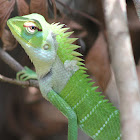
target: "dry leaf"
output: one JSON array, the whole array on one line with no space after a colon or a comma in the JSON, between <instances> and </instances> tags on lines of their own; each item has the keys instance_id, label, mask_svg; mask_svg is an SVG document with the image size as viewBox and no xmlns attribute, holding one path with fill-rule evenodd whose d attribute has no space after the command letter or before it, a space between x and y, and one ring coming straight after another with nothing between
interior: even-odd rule
<instances>
[{"instance_id":1,"label":"dry leaf","mask_svg":"<svg viewBox=\"0 0 140 140\"><path fill-rule=\"evenodd\" d=\"M6 29L3 30L5 31L3 31L1 39L3 43L3 49L6 50L12 50L17 46L17 42L11 33L11 32Z\"/></svg>"},{"instance_id":2,"label":"dry leaf","mask_svg":"<svg viewBox=\"0 0 140 140\"><path fill-rule=\"evenodd\" d=\"M8 18L9 18L10 15L13 10L15 4L15 0L7 1L9 0L0 0L0 38L2 35L3 29L4 29Z\"/></svg>"},{"instance_id":3,"label":"dry leaf","mask_svg":"<svg viewBox=\"0 0 140 140\"><path fill-rule=\"evenodd\" d=\"M19 16L21 16L29 14L29 5L27 4L25 0L16 0L18 10Z\"/></svg>"},{"instance_id":4,"label":"dry leaf","mask_svg":"<svg viewBox=\"0 0 140 140\"><path fill-rule=\"evenodd\" d=\"M48 16L48 12L46 0L31 0L30 5L30 12L33 13L38 13L44 16L44 17L47 21Z\"/></svg>"}]
</instances>

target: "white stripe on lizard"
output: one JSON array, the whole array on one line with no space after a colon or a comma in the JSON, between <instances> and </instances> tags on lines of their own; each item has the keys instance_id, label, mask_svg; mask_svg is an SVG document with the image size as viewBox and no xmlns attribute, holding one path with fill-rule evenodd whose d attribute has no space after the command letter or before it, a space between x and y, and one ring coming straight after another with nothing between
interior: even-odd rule
<instances>
[{"instance_id":1,"label":"white stripe on lizard","mask_svg":"<svg viewBox=\"0 0 140 140\"><path fill-rule=\"evenodd\" d=\"M71 108L74 109L88 96L90 92L87 90L87 94L85 94L83 98L80 100L79 101L76 105L73 105L75 106Z\"/></svg>"},{"instance_id":2,"label":"white stripe on lizard","mask_svg":"<svg viewBox=\"0 0 140 140\"><path fill-rule=\"evenodd\" d=\"M105 127L108 123L112 117L113 115L114 117L114 113L117 114L118 112L116 109L107 119L101 128L99 129L97 133L94 134L96 135L91 136L95 139ZM120 136L115 140L120 140L118 139Z\"/></svg>"},{"instance_id":3,"label":"white stripe on lizard","mask_svg":"<svg viewBox=\"0 0 140 140\"><path fill-rule=\"evenodd\" d=\"M90 114L87 114L84 118L80 120L80 124L81 124L88 119L91 114L92 116L92 114L97 108L101 103L106 102L106 100L101 100L103 101L99 101L95 107L88 113Z\"/></svg>"}]
</instances>

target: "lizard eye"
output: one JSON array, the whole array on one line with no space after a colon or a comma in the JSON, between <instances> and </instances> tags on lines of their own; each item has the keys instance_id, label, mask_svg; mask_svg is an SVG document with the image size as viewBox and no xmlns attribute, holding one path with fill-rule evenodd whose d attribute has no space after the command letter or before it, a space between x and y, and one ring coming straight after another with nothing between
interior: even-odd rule
<instances>
[{"instance_id":1,"label":"lizard eye","mask_svg":"<svg viewBox=\"0 0 140 140\"><path fill-rule=\"evenodd\" d=\"M41 31L43 30L41 29L39 29L34 22L28 21L29 22L25 22L23 26L25 27L27 32L31 34L34 34L36 30Z\"/></svg>"},{"instance_id":2,"label":"lizard eye","mask_svg":"<svg viewBox=\"0 0 140 140\"><path fill-rule=\"evenodd\" d=\"M43 47L44 50L48 50L50 47L50 45L49 44L45 44Z\"/></svg>"},{"instance_id":3,"label":"lizard eye","mask_svg":"<svg viewBox=\"0 0 140 140\"><path fill-rule=\"evenodd\" d=\"M33 34L35 32L36 28L36 26L28 26L30 27L26 27L27 32Z\"/></svg>"}]
</instances>

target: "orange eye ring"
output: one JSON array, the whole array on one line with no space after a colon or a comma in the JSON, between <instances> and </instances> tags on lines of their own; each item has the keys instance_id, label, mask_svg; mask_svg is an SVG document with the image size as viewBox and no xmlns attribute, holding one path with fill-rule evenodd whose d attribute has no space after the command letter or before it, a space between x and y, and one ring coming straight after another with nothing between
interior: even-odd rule
<instances>
[{"instance_id":1,"label":"orange eye ring","mask_svg":"<svg viewBox=\"0 0 140 140\"><path fill-rule=\"evenodd\" d=\"M26 28L27 32L31 33L32 34L36 31L35 27L31 26L27 27Z\"/></svg>"},{"instance_id":2,"label":"orange eye ring","mask_svg":"<svg viewBox=\"0 0 140 140\"><path fill-rule=\"evenodd\" d=\"M41 28L40 30L37 26L36 28L36 24L32 22L25 22L23 26L24 27L25 27L27 32L32 34L35 33L36 30L41 31L43 30Z\"/></svg>"}]
</instances>

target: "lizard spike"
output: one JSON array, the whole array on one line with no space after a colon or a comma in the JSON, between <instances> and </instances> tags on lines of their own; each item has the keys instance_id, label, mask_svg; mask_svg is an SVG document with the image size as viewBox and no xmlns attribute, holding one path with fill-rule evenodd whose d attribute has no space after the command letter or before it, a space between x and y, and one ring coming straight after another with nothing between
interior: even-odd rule
<instances>
[{"instance_id":1,"label":"lizard spike","mask_svg":"<svg viewBox=\"0 0 140 140\"><path fill-rule=\"evenodd\" d=\"M71 53L73 56L83 56L81 53L74 51Z\"/></svg>"},{"instance_id":2,"label":"lizard spike","mask_svg":"<svg viewBox=\"0 0 140 140\"><path fill-rule=\"evenodd\" d=\"M56 27L59 27L60 30L65 24L61 24Z\"/></svg>"},{"instance_id":3,"label":"lizard spike","mask_svg":"<svg viewBox=\"0 0 140 140\"><path fill-rule=\"evenodd\" d=\"M82 58L76 57L73 59L79 61L84 61Z\"/></svg>"},{"instance_id":4,"label":"lizard spike","mask_svg":"<svg viewBox=\"0 0 140 140\"><path fill-rule=\"evenodd\" d=\"M71 44L77 40L79 38L69 38L66 40L68 41L66 42Z\"/></svg>"},{"instance_id":5,"label":"lizard spike","mask_svg":"<svg viewBox=\"0 0 140 140\"><path fill-rule=\"evenodd\" d=\"M93 80L94 79L88 78L87 77L86 81L89 82ZM88 75L88 77L89 77L89 76Z\"/></svg>"},{"instance_id":6,"label":"lizard spike","mask_svg":"<svg viewBox=\"0 0 140 140\"><path fill-rule=\"evenodd\" d=\"M85 64L81 62L77 62L77 65L84 66L85 66Z\"/></svg>"},{"instance_id":7,"label":"lizard spike","mask_svg":"<svg viewBox=\"0 0 140 140\"><path fill-rule=\"evenodd\" d=\"M113 111L115 108L116 107L112 108L112 103L109 102L109 100L105 99L106 102L108 102L108 106L110 106Z\"/></svg>"},{"instance_id":8,"label":"lizard spike","mask_svg":"<svg viewBox=\"0 0 140 140\"><path fill-rule=\"evenodd\" d=\"M69 48L73 49L71 50L75 50L79 48L80 48L80 46L72 44L71 44Z\"/></svg>"},{"instance_id":9,"label":"lizard spike","mask_svg":"<svg viewBox=\"0 0 140 140\"><path fill-rule=\"evenodd\" d=\"M73 33L73 31L71 32L66 32L64 36L67 38L68 37Z\"/></svg>"},{"instance_id":10,"label":"lizard spike","mask_svg":"<svg viewBox=\"0 0 140 140\"><path fill-rule=\"evenodd\" d=\"M57 23L55 23L54 26L57 26L61 23L59 22Z\"/></svg>"},{"instance_id":11,"label":"lizard spike","mask_svg":"<svg viewBox=\"0 0 140 140\"><path fill-rule=\"evenodd\" d=\"M56 23L54 22L52 23L50 24L53 25Z\"/></svg>"},{"instance_id":12,"label":"lizard spike","mask_svg":"<svg viewBox=\"0 0 140 140\"><path fill-rule=\"evenodd\" d=\"M105 96L101 95L101 92L97 92L96 90L96 95L100 96L101 99L104 99ZM99 88L99 87L98 86L98 88ZM95 90L94 89L94 91L95 91Z\"/></svg>"},{"instance_id":13,"label":"lizard spike","mask_svg":"<svg viewBox=\"0 0 140 140\"><path fill-rule=\"evenodd\" d=\"M89 70L85 67L80 66L79 68L85 72L85 70Z\"/></svg>"},{"instance_id":14,"label":"lizard spike","mask_svg":"<svg viewBox=\"0 0 140 140\"><path fill-rule=\"evenodd\" d=\"M82 75L86 73L87 72L81 69L80 68L81 67L83 66L79 66L79 67L80 71L79 71L81 75L82 73Z\"/></svg>"},{"instance_id":15,"label":"lizard spike","mask_svg":"<svg viewBox=\"0 0 140 140\"><path fill-rule=\"evenodd\" d=\"M89 76L88 74L84 74L83 77L84 79L85 77L87 81L87 79L90 79L86 77L90 77Z\"/></svg>"},{"instance_id":16,"label":"lizard spike","mask_svg":"<svg viewBox=\"0 0 140 140\"><path fill-rule=\"evenodd\" d=\"M71 28L62 28L61 31L62 32L64 33L65 32L69 29Z\"/></svg>"},{"instance_id":17,"label":"lizard spike","mask_svg":"<svg viewBox=\"0 0 140 140\"><path fill-rule=\"evenodd\" d=\"M95 82L89 82L89 86L93 86Z\"/></svg>"},{"instance_id":18,"label":"lizard spike","mask_svg":"<svg viewBox=\"0 0 140 140\"><path fill-rule=\"evenodd\" d=\"M92 90L95 91L96 91L97 88L98 90L98 86L92 87Z\"/></svg>"}]
</instances>

